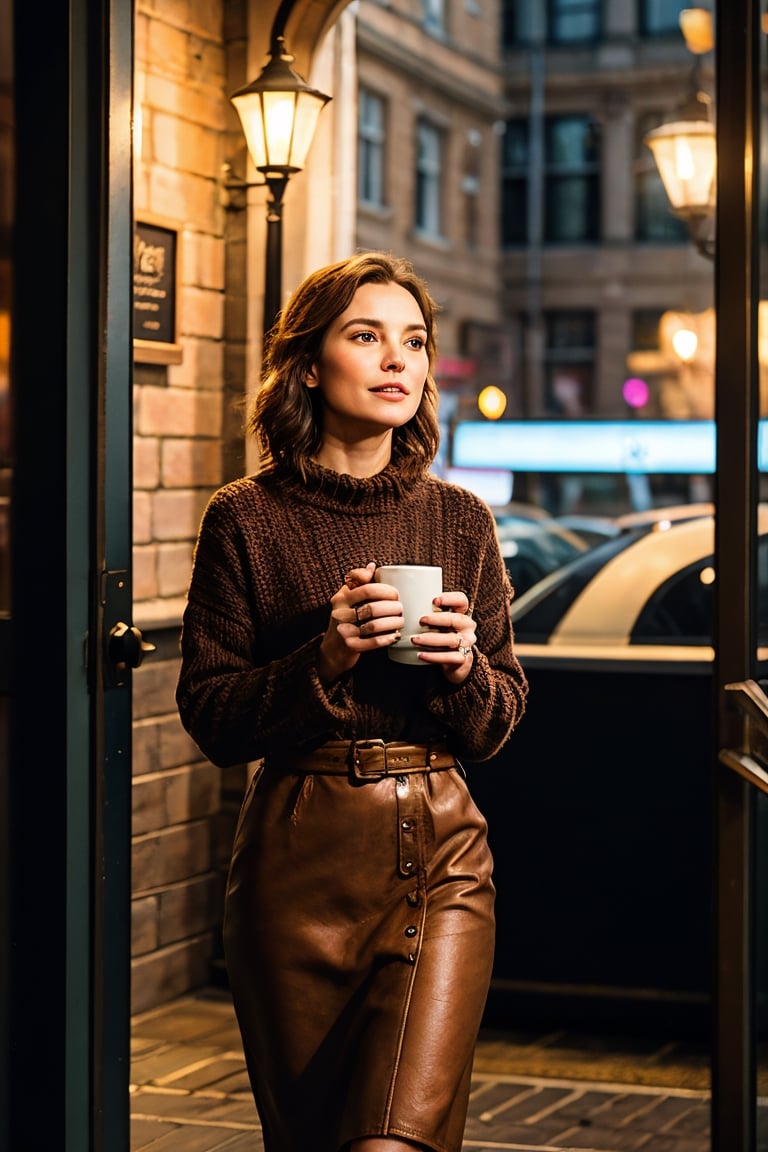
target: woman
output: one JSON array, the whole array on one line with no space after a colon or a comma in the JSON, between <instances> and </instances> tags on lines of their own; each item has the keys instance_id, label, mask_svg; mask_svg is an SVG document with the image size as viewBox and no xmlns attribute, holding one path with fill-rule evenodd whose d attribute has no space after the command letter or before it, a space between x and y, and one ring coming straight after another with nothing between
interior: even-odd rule
<instances>
[{"instance_id":1,"label":"woman","mask_svg":"<svg viewBox=\"0 0 768 1152\"><path fill-rule=\"evenodd\" d=\"M369 252L310 274L283 310L266 351L264 377L248 424L263 454L260 474L230 483L212 497L201 524L184 622L178 704L183 723L206 756L221 766L261 760L243 803L232 853L223 935L229 978L267 1152L406 1152L415 1148L460 1152L465 1124L473 1053L490 979L494 941L494 891L485 822L470 797L459 758L487 760L503 746L524 711L527 684L513 651L509 609L511 593L489 509L476 497L429 474L438 445L434 302L408 262ZM420 654L418 667L389 661L386 649L401 637L402 605L394 586L373 580L377 564L442 565L444 591L421 621L428 630L411 639Z\"/></svg>"}]
</instances>

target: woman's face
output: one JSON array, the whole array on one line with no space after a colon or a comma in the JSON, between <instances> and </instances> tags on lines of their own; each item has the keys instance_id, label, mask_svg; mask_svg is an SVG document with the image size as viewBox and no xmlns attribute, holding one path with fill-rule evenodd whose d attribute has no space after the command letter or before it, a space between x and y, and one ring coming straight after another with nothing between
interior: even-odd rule
<instances>
[{"instance_id":1,"label":"woman's face","mask_svg":"<svg viewBox=\"0 0 768 1152\"><path fill-rule=\"evenodd\" d=\"M406 289L395 283L366 283L357 289L347 309L336 318L327 331L318 357L306 382L320 391L322 397L324 434L346 439L371 435L403 425L414 416L420 404L429 366L426 347L427 333L425 322L417 301Z\"/></svg>"}]
</instances>

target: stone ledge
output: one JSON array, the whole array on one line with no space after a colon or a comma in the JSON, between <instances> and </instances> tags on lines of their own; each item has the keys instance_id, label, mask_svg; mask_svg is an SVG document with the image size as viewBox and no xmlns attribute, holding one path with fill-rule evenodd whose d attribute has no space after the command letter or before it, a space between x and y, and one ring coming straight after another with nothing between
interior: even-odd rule
<instances>
[{"instance_id":1,"label":"stone ledge","mask_svg":"<svg viewBox=\"0 0 768 1152\"><path fill-rule=\"evenodd\" d=\"M182 616L186 601L185 597L168 597L134 602L133 613L135 625L142 631L147 631L176 628L180 627Z\"/></svg>"}]
</instances>

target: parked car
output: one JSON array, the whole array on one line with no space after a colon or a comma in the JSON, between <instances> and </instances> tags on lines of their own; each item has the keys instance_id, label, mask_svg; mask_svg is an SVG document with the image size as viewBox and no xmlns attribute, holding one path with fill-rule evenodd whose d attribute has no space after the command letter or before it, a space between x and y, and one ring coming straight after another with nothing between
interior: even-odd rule
<instances>
[{"instance_id":1,"label":"parked car","mask_svg":"<svg viewBox=\"0 0 768 1152\"><path fill-rule=\"evenodd\" d=\"M646 530L662 531L674 524L687 520L715 514L713 503L695 502L669 506L662 506L630 512L614 516L591 515L582 513L571 513L559 515L555 518L561 526L574 532L590 545L595 545L620 534L642 528Z\"/></svg>"},{"instance_id":2,"label":"parked car","mask_svg":"<svg viewBox=\"0 0 768 1152\"><path fill-rule=\"evenodd\" d=\"M556 519L534 505L519 502L492 509L496 522L500 548L512 584L518 596L543 577L586 552L589 546L587 541L577 533L558 523Z\"/></svg>"},{"instance_id":3,"label":"parked car","mask_svg":"<svg viewBox=\"0 0 768 1152\"><path fill-rule=\"evenodd\" d=\"M714 516L701 514L691 519L658 523L653 531L647 524L629 528L548 575L516 599L511 609L519 658L529 666L542 662L572 667L629 665L650 670L711 663L714 657L712 638L714 567ZM768 506L760 505L758 521L758 562L763 579L760 643L768 646Z\"/></svg>"},{"instance_id":4,"label":"parked car","mask_svg":"<svg viewBox=\"0 0 768 1152\"><path fill-rule=\"evenodd\" d=\"M557 523L568 530L576 533L589 547L599 544L618 535L622 530L616 517L578 513L567 513L556 516Z\"/></svg>"},{"instance_id":5,"label":"parked car","mask_svg":"<svg viewBox=\"0 0 768 1152\"><path fill-rule=\"evenodd\" d=\"M710 502L692 502L668 506L663 506L626 513L616 517L614 522L620 531L630 531L636 528L643 528L655 530L665 530L673 524L706 516L713 516L715 512L715 505Z\"/></svg>"}]
</instances>

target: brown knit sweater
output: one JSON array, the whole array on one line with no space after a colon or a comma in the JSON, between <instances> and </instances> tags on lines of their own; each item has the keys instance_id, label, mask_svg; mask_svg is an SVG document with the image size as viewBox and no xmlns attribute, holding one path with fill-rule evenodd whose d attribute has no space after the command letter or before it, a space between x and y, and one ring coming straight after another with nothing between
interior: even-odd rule
<instances>
[{"instance_id":1,"label":"brown knit sweater","mask_svg":"<svg viewBox=\"0 0 768 1152\"><path fill-rule=\"evenodd\" d=\"M182 634L182 661L176 697L182 722L203 753L221 767L319 745L326 740L375 738L421 742L443 737L456 755L475 761L491 758L504 743L523 714L528 684L513 652L509 605L513 595L499 551L491 511L474 494L429 475L406 487L393 464L375 476L360 480L311 465L307 483L286 470L238 480L215 492L205 512L198 539ZM478 638L472 671L460 687L450 685L439 669L398 664L388 659L385 649L363 654L352 670L325 686L317 673L317 654L330 615L330 598L342 585L348 571L374 560L379 564L410 563L443 566L443 589L467 592Z\"/></svg>"}]
</instances>

